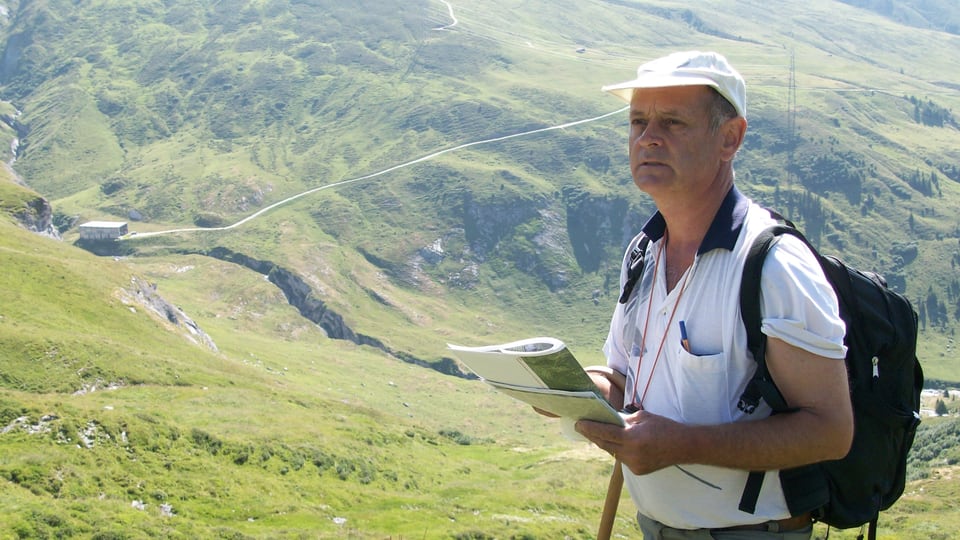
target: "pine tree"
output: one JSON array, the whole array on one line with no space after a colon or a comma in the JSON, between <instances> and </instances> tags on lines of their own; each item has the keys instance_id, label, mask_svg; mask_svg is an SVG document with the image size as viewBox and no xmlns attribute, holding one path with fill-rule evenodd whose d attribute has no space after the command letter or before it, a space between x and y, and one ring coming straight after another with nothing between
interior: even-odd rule
<instances>
[{"instance_id":1,"label":"pine tree","mask_svg":"<svg viewBox=\"0 0 960 540\"><path fill-rule=\"evenodd\" d=\"M938 399L935 406L935 414L938 416L946 416L949 412L948 408L942 400Z\"/></svg>"}]
</instances>

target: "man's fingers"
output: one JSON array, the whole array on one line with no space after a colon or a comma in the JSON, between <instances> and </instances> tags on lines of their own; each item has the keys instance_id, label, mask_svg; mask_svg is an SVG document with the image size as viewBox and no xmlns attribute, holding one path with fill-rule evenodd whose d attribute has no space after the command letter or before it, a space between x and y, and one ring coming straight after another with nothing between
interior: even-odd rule
<instances>
[{"instance_id":1,"label":"man's fingers","mask_svg":"<svg viewBox=\"0 0 960 540\"><path fill-rule=\"evenodd\" d=\"M577 432L594 442L599 446L603 447L603 443L621 443L621 438L620 433L622 428L605 423L586 420L581 420L575 423L575 428Z\"/></svg>"}]
</instances>

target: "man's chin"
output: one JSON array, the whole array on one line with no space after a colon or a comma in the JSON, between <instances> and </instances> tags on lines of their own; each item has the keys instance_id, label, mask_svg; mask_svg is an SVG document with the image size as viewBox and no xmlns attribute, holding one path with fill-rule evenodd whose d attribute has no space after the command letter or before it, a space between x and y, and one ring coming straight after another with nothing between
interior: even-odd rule
<instances>
[{"instance_id":1,"label":"man's chin","mask_svg":"<svg viewBox=\"0 0 960 540\"><path fill-rule=\"evenodd\" d=\"M655 172L647 168L640 171L635 171L633 176L635 185L643 191L670 183L671 176L668 169L664 167L660 167Z\"/></svg>"}]
</instances>

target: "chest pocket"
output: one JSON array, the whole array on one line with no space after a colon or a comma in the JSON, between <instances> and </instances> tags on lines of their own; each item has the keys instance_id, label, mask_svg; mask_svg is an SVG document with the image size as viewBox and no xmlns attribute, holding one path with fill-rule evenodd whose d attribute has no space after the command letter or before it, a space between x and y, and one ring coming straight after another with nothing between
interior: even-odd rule
<instances>
[{"instance_id":1,"label":"chest pocket","mask_svg":"<svg viewBox=\"0 0 960 540\"><path fill-rule=\"evenodd\" d=\"M680 416L679 420L685 423L709 425L733 422L730 403L734 403L729 385L729 359L726 353L699 356L686 351L683 347L677 347L674 357L675 363L668 368L671 372L671 381L677 401L676 405Z\"/></svg>"}]
</instances>

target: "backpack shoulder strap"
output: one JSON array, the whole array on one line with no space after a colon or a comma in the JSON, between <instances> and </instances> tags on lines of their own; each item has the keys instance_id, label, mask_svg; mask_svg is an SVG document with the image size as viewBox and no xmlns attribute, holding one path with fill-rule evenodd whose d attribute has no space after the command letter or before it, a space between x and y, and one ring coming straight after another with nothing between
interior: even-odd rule
<instances>
[{"instance_id":1,"label":"backpack shoulder strap","mask_svg":"<svg viewBox=\"0 0 960 540\"><path fill-rule=\"evenodd\" d=\"M766 338L761 331L760 287L762 271L766 256L780 236L788 234L800 239L816 257L821 268L820 255L805 236L790 222L774 211L768 209L772 216L782 222L766 229L757 236L750 248L744 264L740 292L740 302L741 316L748 339L748 348L758 365L755 373L748 385L738 404L739 409L749 414L753 413L762 397L775 412L784 412L789 408L773 381L768 371L765 358Z\"/></svg>"},{"instance_id":2,"label":"backpack shoulder strap","mask_svg":"<svg viewBox=\"0 0 960 540\"><path fill-rule=\"evenodd\" d=\"M752 414L759 404L760 398L764 398L774 411L782 411L787 409L787 404L773 382L766 365L765 357L766 339L761 330L760 283L764 261L768 252L782 234L800 234L794 228L784 225L776 225L766 229L759 234L751 246L744 264L740 290L740 306L741 316L747 336L748 348L757 364L756 371L739 401L738 408L748 414Z\"/></svg>"},{"instance_id":3,"label":"backpack shoulder strap","mask_svg":"<svg viewBox=\"0 0 960 540\"><path fill-rule=\"evenodd\" d=\"M626 304L633 290L643 273L645 262L646 249L651 239L645 234L641 232L633 241L634 246L631 250L629 258L628 266L627 278L623 285L622 291L619 300L619 304Z\"/></svg>"},{"instance_id":4,"label":"backpack shoulder strap","mask_svg":"<svg viewBox=\"0 0 960 540\"><path fill-rule=\"evenodd\" d=\"M762 231L751 246L744 265L740 294L741 317L748 337L748 348L757 364L757 368L740 399L738 407L749 415L754 412L761 398L767 402L775 413L788 411L789 407L769 373L765 359L766 337L761 331L760 286L763 265L767 254L780 236L787 234L797 237L806 245L820 262L820 254L793 224L772 210L768 210L772 216L782 222ZM806 494L797 498L797 505L806 510L821 504L826 492L820 476L813 465L794 469L781 471L781 483L784 487L785 497L797 493ZM764 475L762 471L750 471L739 506L740 510L751 514L755 511ZM794 509L788 500L792 514Z\"/></svg>"}]
</instances>

